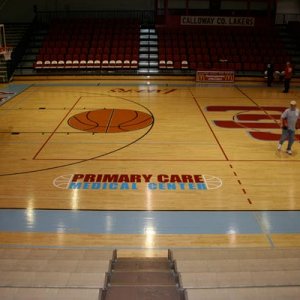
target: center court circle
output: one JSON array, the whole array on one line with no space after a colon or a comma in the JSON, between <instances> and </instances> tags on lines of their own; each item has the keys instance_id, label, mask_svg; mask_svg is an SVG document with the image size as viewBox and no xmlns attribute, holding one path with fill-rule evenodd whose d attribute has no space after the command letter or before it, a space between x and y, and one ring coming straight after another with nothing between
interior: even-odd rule
<instances>
[{"instance_id":1,"label":"center court circle","mask_svg":"<svg viewBox=\"0 0 300 300\"><path fill-rule=\"evenodd\" d=\"M145 128L153 124L153 117L149 114L145 112L135 110L125 109L107 109L103 108L105 109L101 109L90 111L85 111L75 115L68 119L68 123L71 127L79 130L96 133L117 133L124 132L133 131Z\"/></svg>"}]
</instances>

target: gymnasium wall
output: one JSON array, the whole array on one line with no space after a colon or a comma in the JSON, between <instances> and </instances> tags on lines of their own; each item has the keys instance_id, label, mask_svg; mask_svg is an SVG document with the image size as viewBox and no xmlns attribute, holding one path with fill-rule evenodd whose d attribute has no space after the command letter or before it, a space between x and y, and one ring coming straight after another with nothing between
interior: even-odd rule
<instances>
[{"instance_id":1,"label":"gymnasium wall","mask_svg":"<svg viewBox=\"0 0 300 300\"><path fill-rule=\"evenodd\" d=\"M34 16L33 6L37 6L38 11L78 10L90 10L94 11L105 10L154 10L155 4L155 0L130 0L126 1L122 0L83 0L8 0L0 0L0 23L13 22L30 22ZM300 0L278 0L277 13L282 14L300 14ZM224 0L220 2L220 8L227 10L242 9L247 9L247 0L236 1ZM189 9L209 9L209 0L190 0L189 5ZM184 8L187 0L168 0L170 9L175 8ZM267 7L267 0L265 2L252 0L251 5L251 9L260 10L265 10ZM158 0L158 8L163 9L164 0Z\"/></svg>"},{"instance_id":2,"label":"gymnasium wall","mask_svg":"<svg viewBox=\"0 0 300 300\"><path fill-rule=\"evenodd\" d=\"M300 1L298 0L278 0L277 7L277 13L280 14L300 14Z\"/></svg>"},{"instance_id":3,"label":"gymnasium wall","mask_svg":"<svg viewBox=\"0 0 300 300\"><path fill-rule=\"evenodd\" d=\"M47 11L70 10L80 10L78 11L87 10L97 11L102 10L154 10L154 0L131 0L127 1L121 0L97 0L99 1L91 0L21 0L7 0L0 12L0 23L13 22L29 22L33 19L34 15L33 8L36 4L38 11Z\"/></svg>"}]
</instances>

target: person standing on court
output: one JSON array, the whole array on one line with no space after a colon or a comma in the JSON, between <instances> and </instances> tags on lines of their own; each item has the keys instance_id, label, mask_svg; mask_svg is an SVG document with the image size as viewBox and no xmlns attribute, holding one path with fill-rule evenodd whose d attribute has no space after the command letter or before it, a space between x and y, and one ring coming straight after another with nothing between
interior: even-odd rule
<instances>
[{"instance_id":1,"label":"person standing on court","mask_svg":"<svg viewBox=\"0 0 300 300\"><path fill-rule=\"evenodd\" d=\"M290 83L293 73L293 69L290 62L287 62L285 67L284 74L284 88L283 93L288 93L290 88Z\"/></svg>"},{"instance_id":2,"label":"person standing on court","mask_svg":"<svg viewBox=\"0 0 300 300\"><path fill-rule=\"evenodd\" d=\"M290 155L292 154L292 146L294 142L295 138L295 132L298 127L299 123L300 116L296 101L294 101L294 100L290 102L290 107L288 108L282 113L280 121L281 121L282 134L278 145L278 151L280 151L282 147L282 145L287 139L288 143L288 144L286 152Z\"/></svg>"}]
</instances>

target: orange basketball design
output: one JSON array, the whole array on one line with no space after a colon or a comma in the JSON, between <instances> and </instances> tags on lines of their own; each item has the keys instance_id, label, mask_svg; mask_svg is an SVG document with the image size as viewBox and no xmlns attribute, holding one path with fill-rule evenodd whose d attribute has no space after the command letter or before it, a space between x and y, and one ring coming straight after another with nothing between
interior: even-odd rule
<instances>
[{"instance_id":1,"label":"orange basketball design","mask_svg":"<svg viewBox=\"0 0 300 300\"><path fill-rule=\"evenodd\" d=\"M73 116L68 120L68 124L72 127L79 130L91 132L96 133L112 133L125 132L137 130L145 128L153 123L153 117L149 114L144 112L132 110L122 109L98 109L100 110L89 111L80 113Z\"/></svg>"}]
</instances>

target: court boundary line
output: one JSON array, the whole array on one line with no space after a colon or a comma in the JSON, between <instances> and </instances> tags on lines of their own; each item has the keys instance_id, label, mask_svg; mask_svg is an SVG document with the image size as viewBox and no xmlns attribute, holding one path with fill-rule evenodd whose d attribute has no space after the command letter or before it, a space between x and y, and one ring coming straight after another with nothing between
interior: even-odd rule
<instances>
[{"instance_id":1,"label":"court boundary line","mask_svg":"<svg viewBox=\"0 0 300 300\"><path fill-rule=\"evenodd\" d=\"M219 212L223 213L242 212L250 212L248 213L261 212L300 212L300 209L295 209L291 210L285 209L267 209L269 210L264 209L260 210L256 209L250 209L242 210L244 209L232 210L215 210L209 209L199 210L187 210L177 209L179 210L174 209L170 210L171 209L166 209L156 210L158 209L147 210L143 209L143 210L132 209L128 210L124 209L87 209L79 208L75 210L76 211L89 211L93 212L97 211L102 212L102 211L107 212L107 211L114 212ZM35 207L34 210L39 210L60 211L70 211L74 212L74 210L75 209L69 208L71 209L63 208L41 208ZM0 210L27 210L27 208L15 207L0 207Z\"/></svg>"},{"instance_id":2,"label":"court boundary line","mask_svg":"<svg viewBox=\"0 0 300 300\"><path fill-rule=\"evenodd\" d=\"M36 158L46 145L53 136L58 128L59 128L64 121L73 109L78 103L82 97L80 96L74 104L67 112L66 114L58 124L55 129L54 129L50 135L43 144L33 157L32 159L35 160Z\"/></svg>"},{"instance_id":3,"label":"court boundary line","mask_svg":"<svg viewBox=\"0 0 300 300\"><path fill-rule=\"evenodd\" d=\"M199 110L207 125L219 147L224 156L226 161L228 161L229 160L227 155L226 155L225 151L222 146L218 139L209 122L197 100L192 91L189 88L189 91L195 103Z\"/></svg>"},{"instance_id":4,"label":"court boundary line","mask_svg":"<svg viewBox=\"0 0 300 300\"><path fill-rule=\"evenodd\" d=\"M177 159L179 160L173 159L107 159L95 158L91 160L112 161L141 161L141 162L146 161L150 161L177 162L201 162L205 161L210 162L286 162L300 162L300 159L290 160L291 159L273 160L269 160L261 159L263 160L256 159L240 160L228 159L230 160L222 159L219 160L215 159ZM72 159L68 158L59 158L55 159L55 158L52 159L41 158L35 160L43 160L47 161L47 160L51 161L52 160L62 160L64 161L69 160L82 160L83 159L77 158ZM287 154L286 155L287 158L291 158L291 156ZM86 159L85 161L89 160L90 159ZM284 151L283 154L285 154Z\"/></svg>"}]
</instances>

